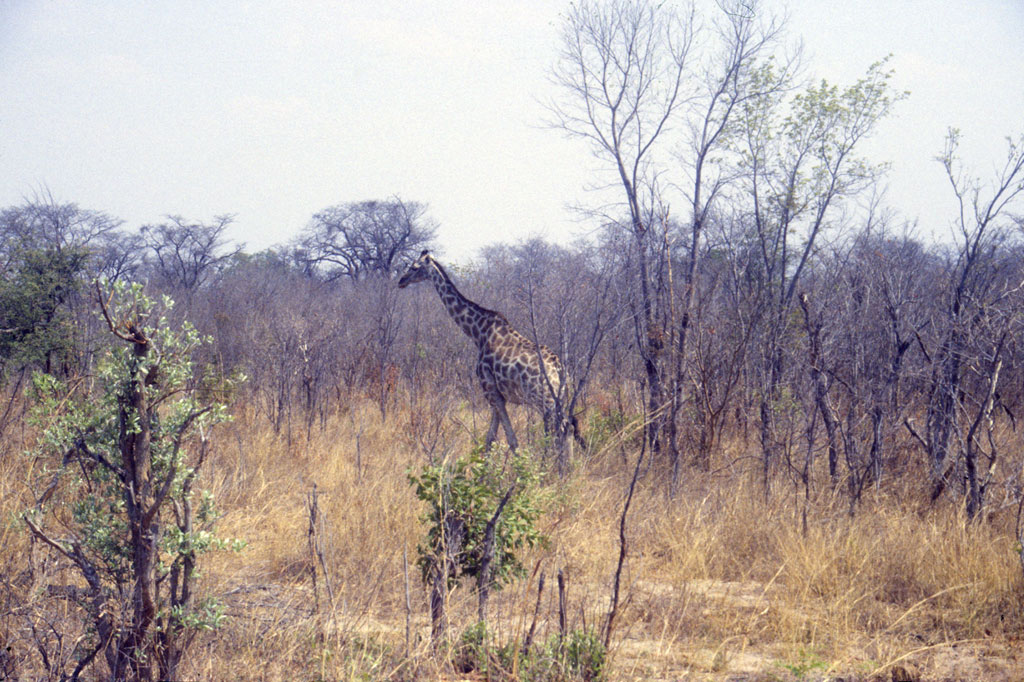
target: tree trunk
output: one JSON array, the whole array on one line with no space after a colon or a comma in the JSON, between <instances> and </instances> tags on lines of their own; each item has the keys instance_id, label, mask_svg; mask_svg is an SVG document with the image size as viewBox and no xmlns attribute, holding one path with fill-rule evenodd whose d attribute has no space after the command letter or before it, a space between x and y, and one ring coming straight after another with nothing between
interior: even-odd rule
<instances>
[{"instance_id":1,"label":"tree trunk","mask_svg":"<svg viewBox=\"0 0 1024 682\"><path fill-rule=\"evenodd\" d=\"M837 465L838 453L836 435L838 422L828 401L828 388L820 365L821 357L821 341L820 336L821 322L812 323L806 294L802 294L799 298L800 304L804 314L805 326L808 335L810 371L814 388L815 405L822 418L826 433L829 473L833 488L838 481Z\"/></svg>"},{"instance_id":2,"label":"tree trunk","mask_svg":"<svg viewBox=\"0 0 1024 682\"><path fill-rule=\"evenodd\" d=\"M450 513L443 523L443 536L441 540L441 546L436 549L434 572L430 596L431 628L431 641L435 647L439 645L445 633L447 625L446 603L448 594L448 579L452 574L456 565L456 557L461 550L466 530L461 522Z\"/></svg>"},{"instance_id":3,"label":"tree trunk","mask_svg":"<svg viewBox=\"0 0 1024 682\"><path fill-rule=\"evenodd\" d=\"M989 384L986 396L970 429L966 440L965 463L968 489L967 494L966 512L969 519L973 519L982 509L986 484L981 481L978 470L979 438L978 430L982 424L986 424L991 432L992 415L999 376L1002 365L1002 360L999 356L1002 345L1001 340L996 349L996 354L991 367L989 378ZM989 472L995 457L994 451L990 458Z\"/></svg>"},{"instance_id":4,"label":"tree trunk","mask_svg":"<svg viewBox=\"0 0 1024 682\"><path fill-rule=\"evenodd\" d=\"M135 371L124 396L120 414L120 431L119 448L129 485L124 488L132 553L132 619L126 634L118 643L114 675L116 679L148 681L152 678L152 663L146 651L151 626L156 616L155 597L155 577L156 549L150 509L146 507L152 503L152 477L150 469L150 412L146 399L144 383L151 378L141 376L141 363L148 353L149 343L138 332L134 339Z\"/></svg>"}]
</instances>

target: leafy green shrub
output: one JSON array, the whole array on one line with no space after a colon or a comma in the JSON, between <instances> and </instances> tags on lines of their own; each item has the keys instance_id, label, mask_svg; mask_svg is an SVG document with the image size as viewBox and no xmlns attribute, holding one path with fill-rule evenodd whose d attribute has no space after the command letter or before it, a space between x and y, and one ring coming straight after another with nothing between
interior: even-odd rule
<instances>
[{"instance_id":1,"label":"leafy green shrub","mask_svg":"<svg viewBox=\"0 0 1024 682\"><path fill-rule=\"evenodd\" d=\"M603 679L606 656L606 650L603 642L596 632L589 630L573 630L567 636L562 644L564 652L564 668L568 674L572 678L590 681Z\"/></svg>"},{"instance_id":2,"label":"leafy green shrub","mask_svg":"<svg viewBox=\"0 0 1024 682\"><path fill-rule=\"evenodd\" d=\"M486 675L489 669L493 669L492 660L499 661L492 654L489 644L489 637L485 622L478 622L463 631L453 649L451 658L453 667L461 673L477 672Z\"/></svg>"},{"instance_id":3,"label":"leafy green shrub","mask_svg":"<svg viewBox=\"0 0 1024 682\"><path fill-rule=\"evenodd\" d=\"M226 407L197 386L191 356L205 340L187 323L174 330L139 286L116 282L100 302L113 341L98 360L94 391L83 381L69 386L48 374L36 374L33 381L34 419L43 432L31 456L44 471L38 503L23 516L31 535L78 575L80 584L49 586L51 593L62 594L84 625L84 635L76 640L74 679L102 652L113 680L174 679L182 656L197 632L219 627L225 619L223 608L214 599L197 594L198 560L202 554L219 549L241 549L241 543L220 538L214 532L216 512L212 495L195 487L208 449L207 433L214 424L228 420ZM64 670L49 671L64 677ZM173 305L165 298L162 308Z\"/></svg>"},{"instance_id":4,"label":"leafy green shrub","mask_svg":"<svg viewBox=\"0 0 1024 682\"><path fill-rule=\"evenodd\" d=\"M421 518L427 525L426 540L418 546L418 563L424 582L429 582L438 569L437 556L450 542L451 528L460 528L463 538L447 577L450 589L464 577L476 577L483 567L485 529L509 486L516 486L495 526L494 559L491 568L491 583L498 588L525 573L518 554L522 549L533 547L546 540L535 525L542 512L542 500L536 490L539 474L528 454L513 455L510 459L510 470L504 471L487 458L483 450L478 448L465 457L425 466L418 475L408 475L417 497L429 506Z\"/></svg>"},{"instance_id":5,"label":"leafy green shrub","mask_svg":"<svg viewBox=\"0 0 1024 682\"><path fill-rule=\"evenodd\" d=\"M447 624L445 605L447 592L457 586L464 577L475 578L478 597L478 620L485 623L489 589L498 589L525 572L518 552L534 546L546 540L535 526L542 511L541 497L537 492L538 472L528 454L511 455L503 468L488 459L483 448L479 446L467 456L425 466L418 475L408 474L418 498L429 506L421 519L428 525L425 541L418 546L418 563L424 584L430 587L430 603L433 643L439 644Z\"/></svg>"},{"instance_id":6,"label":"leafy green shrub","mask_svg":"<svg viewBox=\"0 0 1024 682\"><path fill-rule=\"evenodd\" d=\"M544 682L555 680L597 682L605 679L606 650L600 637L591 630L571 630L564 638L557 634L552 635L547 641L524 650L521 642L513 641L500 645L493 642L484 623L477 623L465 630L453 650L452 661L454 669L464 674L475 673L489 680L513 680Z\"/></svg>"}]
</instances>

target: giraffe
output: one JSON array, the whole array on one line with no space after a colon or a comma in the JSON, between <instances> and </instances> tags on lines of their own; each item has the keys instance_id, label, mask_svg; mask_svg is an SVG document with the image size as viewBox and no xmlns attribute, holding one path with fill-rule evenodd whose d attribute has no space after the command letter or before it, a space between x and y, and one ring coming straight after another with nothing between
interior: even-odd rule
<instances>
[{"instance_id":1,"label":"giraffe","mask_svg":"<svg viewBox=\"0 0 1024 682\"><path fill-rule=\"evenodd\" d=\"M492 409L492 416L486 439L486 448L490 448L497 435L499 423L503 429L510 449L517 450L518 442L506 411L506 403L526 404L540 411L544 418L545 431L549 434L559 418L555 397L559 392L564 373L560 358L547 347L535 343L513 328L502 314L478 305L460 293L443 267L428 251L424 250L399 280L398 287L403 289L410 284L428 280L432 282L449 314L462 331L474 341L478 349L476 372L486 398ZM569 419L575 440L585 449L576 418L570 415Z\"/></svg>"}]
</instances>

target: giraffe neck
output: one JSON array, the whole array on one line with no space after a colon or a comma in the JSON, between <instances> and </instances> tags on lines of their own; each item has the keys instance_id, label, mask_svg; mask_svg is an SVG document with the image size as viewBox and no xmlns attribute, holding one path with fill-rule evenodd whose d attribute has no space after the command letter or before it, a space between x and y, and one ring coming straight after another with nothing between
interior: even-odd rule
<instances>
[{"instance_id":1,"label":"giraffe neck","mask_svg":"<svg viewBox=\"0 0 1024 682\"><path fill-rule=\"evenodd\" d=\"M497 313L478 305L461 294L442 267L434 261L430 272L432 281L446 310L462 331L473 339L479 347L484 343L487 332L501 316Z\"/></svg>"}]
</instances>

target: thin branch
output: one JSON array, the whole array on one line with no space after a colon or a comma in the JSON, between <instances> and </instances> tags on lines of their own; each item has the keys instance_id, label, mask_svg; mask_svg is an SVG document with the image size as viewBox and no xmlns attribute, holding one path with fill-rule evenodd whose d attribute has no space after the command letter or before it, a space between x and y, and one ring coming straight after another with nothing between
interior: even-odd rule
<instances>
[{"instance_id":1,"label":"thin branch","mask_svg":"<svg viewBox=\"0 0 1024 682\"><path fill-rule=\"evenodd\" d=\"M641 447L641 451L637 459L627 496L620 519L619 532L620 550L613 585L613 590L610 609L606 620L604 644L605 650L609 647L619 603L621 576L627 553L626 525L628 512L632 501L641 466L646 450L646 438Z\"/></svg>"}]
</instances>

